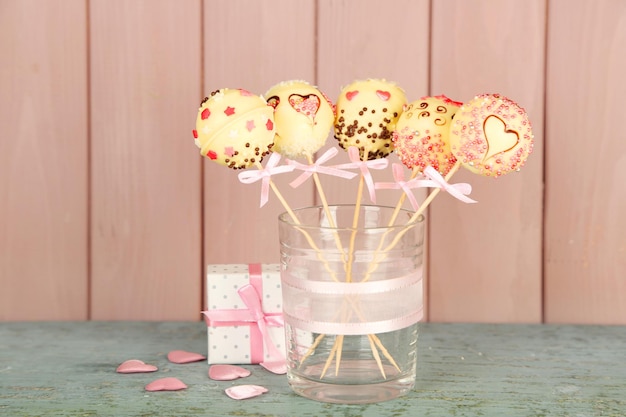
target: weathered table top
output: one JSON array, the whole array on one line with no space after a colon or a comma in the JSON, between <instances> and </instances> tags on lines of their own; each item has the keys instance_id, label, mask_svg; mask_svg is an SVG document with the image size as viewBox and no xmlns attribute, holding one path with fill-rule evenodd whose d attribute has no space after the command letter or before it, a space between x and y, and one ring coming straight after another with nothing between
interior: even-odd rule
<instances>
[{"instance_id":1,"label":"weathered table top","mask_svg":"<svg viewBox=\"0 0 626 417\"><path fill-rule=\"evenodd\" d=\"M626 416L626 327L592 326L453 324L425 324L420 327L417 387L407 396L379 404L347 406L320 403L302 398L290 391L285 376L273 375L258 366L247 366L253 373L248 378L227 382L209 380L207 373L209 365L205 362L178 365L169 362L165 356L172 350L186 350L205 354L207 349L206 330L203 323L68 322L64 323L0 323L0 416L181 416L418 416ZM231 400L224 393L224 389L234 384L258 384L268 388L269 392L259 397L240 401ZM143 390L147 383L162 377L177 377L188 385L188 389L174 392L150 392ZM117 374L116 367L126 359L139 359L158 366L159 372L139 374Z\"/></svg>"}]
</instances>

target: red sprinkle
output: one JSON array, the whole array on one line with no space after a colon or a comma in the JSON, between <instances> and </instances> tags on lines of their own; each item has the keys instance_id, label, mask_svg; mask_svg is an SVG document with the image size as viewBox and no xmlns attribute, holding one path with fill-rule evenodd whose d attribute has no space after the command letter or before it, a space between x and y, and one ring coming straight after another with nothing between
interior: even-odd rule
<instances>
[{"instance_id":1,"label":"red sprinkle","mask_svg":"<svg viewBox=\"0 0 626 417\"><path fill-rule=\"evenodd\" d=\"M231 116L231 115L235 114L235 108L228 106L224 111L224 112L227 116Z\"/></svg>"},{"instance_id":2,"label":"red sprinkle","mask_svg":"<svg viewBox=\"0 0 626 417\"><path fill-rule=\"evenodd\" d=\"M208 108L206 108L202 111L201 116L201 118L204 120L208 118L210 116L210 112Z\"/></svg>"},{"instance_id":3,"label":"red sprinkle","mask_svg":"<svg viewBox=\"0 0 626 417\"><path fill-rule=\"evenodd\" d=\"M269 131L273 130L273 123L272 121L268 119L266 123L266 129Z\"/></svg>"},{"instance_id":4,"label":"red sprinkle","mask_svg":"<svg viewBox=\"0 0 626 417\"><path fill-rule=\"evenodd\" d=\"M194 138L198 138L198 135L197 130L193 129L195 130L192 130L193 136Z\"/></svg>"},{"instance_id":5,"label":"red sprinkle","mask_svg":"<svg viewBox=\"0 0 626 417\"><path fill-rule=\"evenodd\" d=\"M217 153L214 151L210 150L209 152L208 150L207 157L208 157L212 160L218 159L217 158Z\"/></svg>"}]
</instances>

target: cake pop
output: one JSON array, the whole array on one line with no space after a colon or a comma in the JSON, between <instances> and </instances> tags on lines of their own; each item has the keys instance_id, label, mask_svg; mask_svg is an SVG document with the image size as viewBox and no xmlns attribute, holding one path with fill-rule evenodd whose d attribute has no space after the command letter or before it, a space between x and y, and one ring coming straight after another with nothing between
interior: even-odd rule
<instances>
[{"instance_id":1,"label":"cake pop","mask_svg":"<svg viewBox=\"0 0 626 417\"><path fill-rule=\"evenodd\" d=\"M352 146L356 146L359 150L362 161L386 157L393 150L392 133L395 129L395 125L407 100L404 91L395 84L382 79L369 79L362 81L356 81L343 88L336 103L336 115L334 127L335 137L339 142L339 146L346 150Z\"/></svg>"},{"instance_id":2,"label":"cake pop","mask_svg":"<svg viewBox=\"0 0 626 417\"><path fill-rule=\"evenodd\" d=\"M457 112L452 123L450 134L450 145L452 153L464 167L475 173L496 178L511 172L520 170L527 159L533 148L533 135L530 122L526 111L513 101L498 94L481 94L464 104Z\"/></svg>"},{"instance_id":3,"label":"cake pop","mask_svg":"<svg viewBox=\"0 0 626 417\"><path fill-rule=\"evenodd\" d=\"M269 89L265 95L268 104L274 108L275 134L273 151L277 152L288 158L309 157L319 150L325 143L332 128L334 120L334 108L330 100L317 88L304 81L291 80L279 83Z\"/></svg>"},{"instance_id":4,"label":"cake pop","mask_svg":"<svg viewBox=\"0 0 626 417\"><path fill-rule=\"evenodd\" d=\"M394 149L402 163L407 167L421 173L430 165L441 174L446 175L454 165L456 160L450 149L449 142L449 135L452 119L462 103L451 100L443 95L431 97L424 97L407 105L399 118L393 135Z\"/></svg>"},{"instance_id":5,"label":"cake pop","mask_svg":"<svg viewBox=\"0 0 626 417\"><path fill-rule=\"evenodd\" d=\"M253 94L243 89L229 89L225 88L213 92L203 100L199 109L196 122L196 128L193 132L196 144L201 150L201 154L218 163L234 169L242 169L247 168L261 161L269 152L272 147L275 132L273 114L273 110L262 97Z\"/></svg>"}]
</instances>

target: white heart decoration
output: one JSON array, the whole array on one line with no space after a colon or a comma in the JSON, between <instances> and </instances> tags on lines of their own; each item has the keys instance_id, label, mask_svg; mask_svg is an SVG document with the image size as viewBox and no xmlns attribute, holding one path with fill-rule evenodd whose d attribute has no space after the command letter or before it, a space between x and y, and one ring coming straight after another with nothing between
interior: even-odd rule
<instances>
[{"instance_id":1,"label":"white heart decoration","mask_svg":"<svg viewBox=\"0 0 626 417\"><path fill-rule=\"evenodd\" d=\"M261 395L264 393L268 392L268 389L264 387L256 385L240 385L238 386L234 386L226 389L225 392L230 398L237 400L247 399Z\"/></svg>"},{"instance_id":2,"label":"white heart decoration","mask_svg":"<svg viewBox=\"0 0 626 417\"><path fill-rule=\"evenodd\" d=\"M483 160L484 161L499 153L508 151L516 147L519 142L519 136L516 131L507 129L504 121L495 115L490 115L485 120L483 124L483 130L488 148Z\"/></svg>"}]
</instances>

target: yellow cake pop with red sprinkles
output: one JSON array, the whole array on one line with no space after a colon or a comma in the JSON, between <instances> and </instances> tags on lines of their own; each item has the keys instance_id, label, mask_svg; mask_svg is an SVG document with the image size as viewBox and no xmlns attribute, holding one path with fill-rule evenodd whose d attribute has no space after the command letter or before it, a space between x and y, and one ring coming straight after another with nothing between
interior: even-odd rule
<instances>
[{"instance_id":1,"label":"yellow cake pop with red sprinkles","mask_svg":"<svg viewBox=\"0 0 626 417\"><path fill-rule=\"evenodd\" d=\"M530 122L526 111L515 102L510 99L499 94L481 94L464 104L455 115L450 132L450 143L451 151L462 165L470 171L482 175L496 178L511 172L520 170L532 151L534 139Z\"/></svg>"},{"instance_id":2,"label":"yellow cake pop with red sprinkles","mask_svg":"<svg viewBox=\"0 0 626 417\"><path fill-rule=\"evenodd\" d=\"M201 150L202 155L222 165L235 169L244 169L260 162L271 150L275 133L273 114L273 110L262 97L253 94L243 89L231 89L225 88L213 92L203 100L199 109L196 121L196 128L193 132L196 144Z\"/></svg>"},{"instance_id":3,"label":"yellow cake pop with red sprinkles","mask_svg":"<svg viewBox=\"0 0 626 417\"><path fill-rule=\"evenodd\" d=\"M453 118L462 103L450 99L444 95L430 97L424 97L407 105L396 123L396 129L393 133L394 150L403 164L408 168L416 170L421 173L430 165L444 177L456 163L456 159L450 150L449 137L450 129Z\"/></svg>"},{"instance_id":4,"label":"yellow cake pop with red sprinkles","mask_svg":"<svg viewBox=\"0 0 626 417\"><path fill-rule=\"evenodd\" d=\"M350 147L354 146L358 148L362 160L369 160L383 158L390 154L393 150L392 133L395 129L395 125L407 101L405 93L401 88L394 83L381 79L368 79L355 81L343 88L336 102L336 115L334 127L335 137L339 141L339 146L346 150Z\"/></svg>"},{"instance_id":5,"label":"yellow cake pop with red sprinkles","mask_svg":"<svg viewBox=\"0 0 626 417\"><path fill-rule=\"evenodd\" d=\"M273 151L289 158L308 157L316 153L325 143L333 126L334 118L334 106L327 96L316 87L305 81L293 80L282 82L270 88L265 95L268 104L274 108L275 134Z\"/></svg>"}]
</instances>

